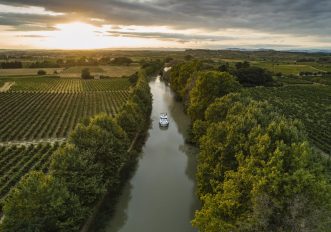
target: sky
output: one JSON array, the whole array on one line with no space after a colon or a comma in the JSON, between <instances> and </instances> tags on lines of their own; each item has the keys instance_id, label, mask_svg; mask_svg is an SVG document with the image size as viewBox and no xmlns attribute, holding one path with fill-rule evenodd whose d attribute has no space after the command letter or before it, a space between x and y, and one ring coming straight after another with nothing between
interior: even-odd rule
<instances>
[{"instance_id":1,"label":"sky","mask_svg":"<svg viewBox=\"0 0 331 232\"><path fill-rule=\"evenodd\" d=\"M178 49L194 48L213 49L236 48L256 49L261 48L282 50L299 49L331 49L331 0L179 0L36 0L0 0L0 49L84 49L107 48L141 48Z\"/></svg>"}]
</instances>

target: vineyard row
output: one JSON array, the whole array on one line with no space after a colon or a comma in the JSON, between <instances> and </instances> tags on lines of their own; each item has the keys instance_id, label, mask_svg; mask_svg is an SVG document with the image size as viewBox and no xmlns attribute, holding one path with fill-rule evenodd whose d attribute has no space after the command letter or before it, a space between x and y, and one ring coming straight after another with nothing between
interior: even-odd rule
<instances>
[{"instance_id":1,"label":"vineyard row","mask_svg":"<svg viewBox=\"0 0 331 232\"><path fill-rule=\"evenodd\" d=\"M26 93L12 92L0 93L0 142L13 141L30 140L48 138L61 138L66 137L69 133L76 125L80 121L93 115L104 112L108 114L115 115L121 108L126 101L129 95L129 91L115 91L111 92L96 92L74 93Z\"/></svg>"}]
</instances>

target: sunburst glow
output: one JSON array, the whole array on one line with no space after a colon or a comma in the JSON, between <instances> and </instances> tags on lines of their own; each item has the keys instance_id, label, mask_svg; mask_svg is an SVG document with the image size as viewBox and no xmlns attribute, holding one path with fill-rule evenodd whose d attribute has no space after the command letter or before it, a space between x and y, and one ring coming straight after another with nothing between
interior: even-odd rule
<instances>
[{"instance_id":1,"label":"sunburst glow","mask_svg":"<svg viewBox=\"0 0 331 232\"><path fill-rule=\"evenodd\" d=\"M45 37L38 42L38 45L42 44L42 46L47 48L62 49L89 49L106 48L110 47L115 48L120 48L124 47L128 48L141 47L151 47L162 46L162 42L155 39L134 38L130 37L120 36L112 36L107 32L111 29L111 25L107 25L98 27L86 23L78 22L71 22L73 23L61 24L56 25L57 30L48 32L43 32Z\"/></svg>"}]
</instances>

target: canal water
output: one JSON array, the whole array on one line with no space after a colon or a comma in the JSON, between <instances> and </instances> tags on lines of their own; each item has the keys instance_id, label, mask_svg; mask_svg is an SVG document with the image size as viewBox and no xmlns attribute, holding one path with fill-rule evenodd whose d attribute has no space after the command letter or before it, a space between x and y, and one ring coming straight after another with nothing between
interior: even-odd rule
<instances>
[{"instance_id":1,"label":"canal water","mask_svg":"<svg viewBox=\"0 0 331 232\"><path fill-rule=\"evenodd\" d=\"M195 175L197 150L192 146L185 144L186 133L190 122L188 117L184 113L183 108L181 103L175 101L175 96L169 87L158 76L150 82L151 91L153 98L152 123L146 143L143 148L135 173L125 186L116 206L114 213L105 224L101 231L114 232L187 232L198 231L191 226L190 222L194 215L194 211L200 206L195 194ZM161 112L167 112L170 124L168 129L160 128L158 123L159 117Z\"/></svg>"}]
</instances>

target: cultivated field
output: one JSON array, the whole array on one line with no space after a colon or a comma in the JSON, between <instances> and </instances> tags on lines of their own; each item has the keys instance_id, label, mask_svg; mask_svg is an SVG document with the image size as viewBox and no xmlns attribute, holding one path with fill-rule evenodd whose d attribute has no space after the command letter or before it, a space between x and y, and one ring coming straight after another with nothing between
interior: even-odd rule
<instances>
[{"instance_id":1,"label":"cultivated field","mask_svg":"<svg viewBox=\"0 0 331 232\"><path fill-rule=\"evenodd\" d=\"M68 93L83 92L100 91L104 91L125 90L129 88L130 82L125 78L104 79L98 80L67 79L62 79L58 77L31 77L29 78L0 78L0 81L3 83L15 82L15 84L10 87L9 91L23 91L46 92ZM1 82L0 83L1 88Z\"/></svg>"},{"instance_id":2,"label":"cultivated field","mask_svg":"<svg viewBox=\"0 0 331 232\"><path fill-rule=\"evenodd\" d=\"M0 69L0 77L17 77L22 78L29 77L37 75L38 71L41 70L45 70L47 75L56 75L65 78L81 78L81 72L84 68L88 68L92 75L102 75L112 77L116 77L129 76L133 74L140 69L139 65L121 66L100 65L102 66L77 66L66 68L31 68L9 69Z\"/></svg>"},{"instance_id":3,"label":"cultivated field","mask_svg":"<svg viewBox=\"0 0 331 232\"><path fill-rule=\"evenodd\" d=\"M324 72L324 70L321 70L317 69L310 65L296 64L276 64L268 63L258 62L253 64L256 66L263 68L264 68L275 73L281 73L284 75L291 75L289 74L297 75L301 72L316 72L320 71Z\"/></svg>"},{"instance_id":4,"label":"cultivated field","mask_svg":"<svg viewBox=\"0 0 331 232\"><path fill-rule=\"evenodd\" d=\"M16 185L23 175L32 170L38 170L46 172L49 166L51 154L59 147L59 144L52 145L48 144L40 144L36 146L31 145L29 146L0 146L0 210L4 199L12 187Z\"/></svg>"},{"instance_id":5,"label":"cultivated field","mask_svg":"<svg viewBox=\"0 0 331 232\"><path fill-rule=\"evenodd\" d=\"M249 61L253 67L254 66L255 66L263 68L271 72L277 73L281 73L284 75L297 75L301 72L309 72L313 73L320 72L331 72L331 65L327 64L322 64L311 62L307 62L297 63L293 61L293 62L282 63L281 60L275 61L256 61L254 60L252 61L248 59L220 59L224 62L226 62L232 65L236 65L234 64L238 62Z\"/></svg>"},{"instance_id":6,"label":"cultivated field","mask_svg":"<svg viewBox=\"0 0 331 232\"><path fill-rule=\"evenodd\" d=\"M75 93L50 93L40 92L36 93L32 92L8 92L0 94L0 119L0 141L4 141L31 140L45 138L59 138L66 137L71 130L75 127L77 123L83 119L102 112L114 115L118 112L126 101L129 94L127 90L120 90L116 91L87 92Z\"/></svg>"},{"instance_id":7,"label":"cultivated field","mask_svg":"<svg viewBox=\"0 0 331 232\"><path fill-rule=\"evenodd\" d=\"M38 170L46 172L49 166L51 154L55 151L79 122L96 114L101 113L116 115L128 99L131 85L128 78L120 78L124 75L130 75L138 71L138 66L120 67L113 66L109 67L89 67L92 73L99 73L118 78L108 78L97 80L85 80L78 78L63 78L53 75L54 70L62 71L62 69L45 69L49 75L45 76L36 76L38 69L0 69L0 193L0 214L4 199L12 187L16 185L25 174L32 170ZM72 67L63 71L71 77L80 77L83 67Z\"/></svg>"},{"instance_id":8,"label":"cultivated field","mask_svg":"<svg viewBox=\"0 0 331 232\"><path fill-rule=\"evenodd\" d=\"M62 70L64 71L59 74L61 78L78 78L81 76L81 72L84 68L88 68L90 71L92 76L93 75L102 75L112 77L116 77L129 76L135 73L139 68L139 66L133 65L129 66L80 66L72 67Z\"/></svg>"},{"instance_id":9,"label":"cultivated field","mask_svg":"<svg viewBox=\"0 0 331 232\"><path fill-rule=\"evenodd\" d=\"M39 70L43 70L46 71L47 75L54 75L55 70L58 73L62 72L63 68L22 68L20 69L0 69L0 77L6 77L10 76L21 77L21 78L36 75Z\"/></svg>"},{"instance_id":10,"label":"cultivated field","mask_svg":"<svg viewBox=\"0 0 331 232\"><path fill-rule=\"evenodd\" d=\"M291 117L299 119L303 122L307 130L309 138L314 145L326 153L331 154L331 86L326 86L315 84L314 85L288 86L277 88L270 88L260 87L248 89L247 91L249 95L256 99L268 100L272 104L276 106L282 113Z\"/></svg>"}]
</instances>

